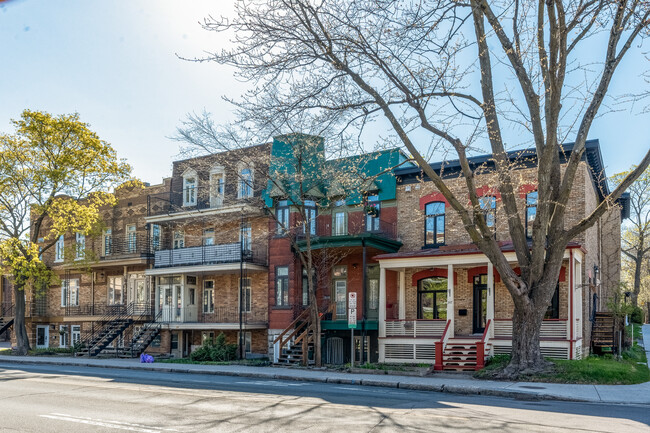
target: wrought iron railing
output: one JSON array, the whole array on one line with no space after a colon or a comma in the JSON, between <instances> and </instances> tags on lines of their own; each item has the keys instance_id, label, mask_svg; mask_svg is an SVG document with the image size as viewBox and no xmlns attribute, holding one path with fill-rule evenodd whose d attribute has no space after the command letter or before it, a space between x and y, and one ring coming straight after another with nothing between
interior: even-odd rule
<instances>
[{"instance_id":1,"label":"wrought iron railing","mask_svg":"<svg viewBox=\"0 0 650 433\"><path fill-rule=\"evenodd\" d=\"M241 250L241 246L239 242L227 244L199 246L195 247L161 250L155 252L155 261L154 267L159 268L182 266L216 264L237 263L241 261L266 266L267 262L267 249L263 246L256 246L249 249Z\"/></svg>"},{"instance_id":2,"label":"wrought iron railing","mask_svg":"<svg viewBox=\"0 0 650 433\"><path fill-rule=\"evenodd\" d=\"M169 214L197 210L220 209L227 209L236 205L242 205L254 198L253 197L239 198L231 193L221 195L217 194L215 189L204 186L200 186L189 192L172 190L162 193L148 195L147 200L147 215L152 216Z\"/></svg>"},{"instance_id":3,"label":"wrought iron railing","mask_svg":"<svg viewBox=\"0 0 650 433\"><path fill-rule=\"evenodd\" d=\"M160 247L160 238L153 238L147 233L135 233L123 235L113 235L109 237L104 237L101 243L100 258L106 260L128 256L150 256L154 251Z\"/></svg>"},{"instance_id":4,"label":"wrought iron railing","mask_svg":"<svg viewBox=\"0 0 650 433\"><path fill-rule=\"evenodd\" d=\"M312 238L336 236L341 236L358 235L368 233L393 240L397 239L397 230L396 223L379 219L375 219L371 224L367 224L366 217L364 214L362 222L357 222L348 220L343 224L338 225L333 221L322 220L317 220L315 227L311 227L310 234ZM304 240L307 236L306 231L302 224L290 229L295 235L297 240Z\"/></svg>"}]
</instances>

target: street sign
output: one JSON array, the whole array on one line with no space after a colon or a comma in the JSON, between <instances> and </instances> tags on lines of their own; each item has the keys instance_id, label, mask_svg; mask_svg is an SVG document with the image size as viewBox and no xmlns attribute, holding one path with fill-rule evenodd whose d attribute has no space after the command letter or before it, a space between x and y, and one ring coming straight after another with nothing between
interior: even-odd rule
<instances>
[{"instance_id":1,"label":"street sign","mask_svg":"<svg viewBox=\"0 0 650 433\"><path fill-rule=\"evenodd\" d=\"M354 330L357 326L357 309L355 308L349 308L348 311L348 327Z\"/></svg>"},{"instance_id":2,"label":"street sign","mask_svg":"<svg viewBox=\"0 0 650 433\"><path fill-rule=\"evenodd\" d=\"M348 308L352 309L356 309L357 307L357 293L355 292L349 292L348 295Z\"/></svg>"}]
</instances>

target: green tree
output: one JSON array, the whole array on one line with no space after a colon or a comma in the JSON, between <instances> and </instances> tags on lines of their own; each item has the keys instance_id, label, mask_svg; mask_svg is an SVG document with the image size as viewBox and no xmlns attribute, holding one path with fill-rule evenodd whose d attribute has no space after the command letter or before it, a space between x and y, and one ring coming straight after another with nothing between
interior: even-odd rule
<instances>
[{"instance_id":1,"label":"green tree","mask_svg":"<svg viewBox=\"0 0 650 433\"><path fill-rule=\"evenodd\" d=\"M15 315L14 329L18 354L24 355L31 348L25 326L25 297L23 293L29 283L33 286L38 296L39 289L48 287L52 274L41 261L40 255L54 246L59 236L69 232L89 233L99 220L99 207L116 203L114 196L105 192L108 188L129 179L131 168L124 160L119 160L110 144L102 140L90 129L88 124L81 122L78 114L54 116L45 112L25 110L20 119L11 121L16 131L12 134L0 134L0 251L3 271L13 277L14 289Z\"/></svg>"}]
</instances>

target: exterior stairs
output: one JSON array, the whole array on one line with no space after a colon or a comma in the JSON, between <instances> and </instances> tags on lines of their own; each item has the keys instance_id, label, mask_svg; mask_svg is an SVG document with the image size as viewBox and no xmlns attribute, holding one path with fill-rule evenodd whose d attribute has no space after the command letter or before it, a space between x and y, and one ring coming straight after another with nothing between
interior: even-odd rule
<instances>
[{"instance_id":1,"label":"exterior stairs","mask_svg":"<svg viewBox=\"0 0 650 433\"><path fill-rule=\"evenodd\" d=\"M143 325L141 329L134 335L128 347L123 348L117 356L125 358L132 358L137 357L144 352L159 333L161 328L161 323L156 320Z\"/></svg>"},{"instance_id":2,"label":"exterior stairs","mask_svg":"<svg viewBox=\"0 0 650 433\"><path fill-rule=\"evenodd\" d=\"M305 357L303 351L302 338L308 338L307 351L313 350L312 333L311 331L306 331L298 337L291 340L282 349L277 360L274 364L286 366L289 365L302 365ZM314 364L313 360L307 358L307 364Z\"/></svg>"},{"instance_id":3,"label":"exterior stairs","mask_svg":"<svg viewBox=\"0 0 650 433\"><path fill-rule=\"evenodd\" d=\"M0 317L0 336L12 326L14 322L14 318L12 317Z\"/></svg>"},{"instance_id":4,"label":"exterior stairs","mask_svg":"<svg viewBox=\"0 0 650 433\"><path fill-rule=\"evenodd\" d=\"M90 338L87 340L82 342L81 349L76 352L76 356L95 356L97 355L108 346L133 323L133 318L118 318L104 324L104 326Z\"/></svg>"},{"instance_id":5,"label":"exterior stairs","mask_svg":"<svg viewBox=\"0 0 650 433\"><path fill-rule=\"evenodd\" d=\"M592 330L592 348L594 352L609 353L613 353L617 347L616 336L616 326L613 314L605 312L596 312L595 315Z\"/></svg>"},{"instance_id":6,"label":"exterior stairs","mask_svg":"<svg viewBox=\"0 0 650 433\"><path fill-rule=\"evenodd\" d=\"M477 342L480 341L480 337L458 337L456 338L449 338L442 354L443 365L442 371L473 371L477 370ZM485 344L485 357L489 355L491 343Z\"/></svg>"}]
</instances>

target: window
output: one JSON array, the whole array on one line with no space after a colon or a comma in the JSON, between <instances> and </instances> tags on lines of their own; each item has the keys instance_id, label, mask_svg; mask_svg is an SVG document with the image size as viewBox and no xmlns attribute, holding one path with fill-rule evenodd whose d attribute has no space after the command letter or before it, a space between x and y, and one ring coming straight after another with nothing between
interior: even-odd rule
<instances>
[{"instance_id":1,"label":"window","mask_svg":"<svg viewBox=\"0 0 650 433\"><path fill-rule=\"evenodd\" d=\"M559 282L556 286L553 296L551 300L551 304L549 305L545 314L544 319L559 319Z\"/></svg>"},{"instance_id":2,"label":"window","mask_svg":"<svg viewBox=\"0 0 650 433\"><path fill-rule=\"evenodd\" d=\"M203 345L208 344L213 344L215 341L215 335L214 331L203 331L202 334L202 343Z\"/></svg>"},{"instance_id":3,"label":"window","mask_svg":"<svg viewBox=\"0 0 650 433\"><path fill-rule=\"evenodd\" d=\"M484 215L485 220L488 227L496 231L496 198L493 196L486 197L480 197L479 200L480 207Z\"/></svg>"},{"instance_id":4,"label":"window","mask_svg":"<svg viewBox=\"0 0 650 433\"><path fill-rule=\"evenodd\" d=\"M75 254L75 259L78 260L82 259L85 257L85 253L86 245L85 235L81 233L76 233Z\"/></svg>"},{"instance_id":5,"label":"window","mask_svg":"<svg viewBox=\"0 0 650 433\"><path fill-rule=\"evenodd\" d=\"M276 211L276 233L281 235L286 233L290 229L289 214L290 216L288 202L289 201L284 200L277 202Z\"/></svg>"},{"instance_id":6,"label":"window","mask_svg":"<svg viewBox=\"0 0 650 433\"><path fill-rule=\"evenodd\" d=\"M242 288L242 294L243 298L242 300L241 307L243 312L251 312L251 278L245 278L240 280Z\"/></svg>"},{"instance_id":7,"label":"window","mask_svg":"<svg viewBox=\"0 0 650 433\"><path fill-rule=\"evenodd\" d=\"M238 198L248 198L253 197L253 172L251 167L245 166L239 169L238 195Z\"/></svg>"},{"instance_id":8,"label":"window","mask_svg":"<svg viewBox=\"0 0 650 433\"><path fill-rule=\"evenodd\" d=\"M432 202L425 205L425 246L432 246L434 247L444 245L445 241L445 202Z\"/></svg>"},{"instance_id":9,"label":"window","mask_svg":"<svg viewBox=\"0 0 650 433\"><path fill-rule=\"evenodd\" d=\"M347 235L347 224L346 217L347 215L345 211L338 210L334 212L333 217L333 235L336 236Z\"/></svg>"},{"instance_id":10,"label":"window","mask_svg":"<svg viewBox=\"0 0 650 433\"><path fill-rule=\"evenodd\" d=\"M184 238L185 236L184 231L179 230L175 230L173 234L173 249L177 249L184 248Z\"/></svg>"},{"instance_id":11,"label":"window","mask_svg":"<svg viewBox=\"0 0 650 433\"><path fill-rule=\"evenodd\" d=\"M64 235L60 235L59 238L56 243L55 248L55 262L59 262L64 260Z\"/></svg>"},{"instance_id":12,"label":"window","mask_svg":"<svg viewBox=\"0 0 650 433\"><path fill-rule=\"evenodd\" d=\"M213 228L203 229L203 236L202 243L205 247L206 246L214 245L215 241L214 239L215 229Z\"/></svg>"},{"instance_id":13,"label":"window","mask_svg":"<svg viewBox=\"0 0 650 433\"><path fill-rule=\"evenodd\" d=\"M225 177L224 168L220 166L216 166L211 170L210 175L210 207L215 208L221 207L223 206L225 187Z\"/></svg>"},{"instance_id":14,"label":"window","mask_svg":"<svg viewBox=\"0 0 650 433\"><path fill-rule=\"evenodd\" d=\"M196 205L197 201L197 178L195 170L187 170L183 176L183 206L192 206Z\"/></svg>"},{"instance_id":15,"label":"window","mask_svg":"<svg viewBox=\"0 0 650 433\"><path fill-rule=\"evenodd\" d=\"M289 306L289 280L288 276L289 274L287 266L276 266L276 306Z\"/></svg>"},{"instance_id":16,"label":"window","mask_svg":"<svg viewBox=\"0 0 650 433\"><path fill-rule=\"evenodd\" d=\"M123 276L108 276L108 305L118 305L123 304Z\"/></svg>"},{"instance_id":17,"label":"window","mask_svg":"<svg viewBox=\"0 0 650 433\"><path fill-rule=\"evenodd\" d=\"M203 284L203 314L209 314L214 313L214 281L210 280L206 280Z\"/></svg>"},{"instance_id":18,"label":"window","mask_svg":"<svg viewBox=\"0 0 650 433\"><path fill-rule=\"evenodd\" d=\"M110 255L112 252L112 228L108 228L104 230L103 237L103 245L104 255Z\"/></svg>"},{"instance_id":19,"label":"window","mask_svg":"<svg viewBox=\"0 0 650 433\"><path fill-rule=\"evenodd\" d=\"M307 233L307 228L309 228L309 234L315 236L316 234L316 230L317 214L316 205L315 201L311 200L305 200L304 205L305 214L306 220L303 225L303 233Z\"/></svg>"},{"instance_id":20,"label":"window","mask_svg":"<svg viewBox=\"0 0 650 433\"><path fill-rule=\"evenodd\" d=\"M380 220L379 218L380 204L378 195L372 195L367 197L366 214L366 230L369 232L376 232L380 230Z\"/></svg>"},{"instance_id":21,"label":"window","mask_svg":"<svg viewBox=\"0 0 650 433\"><path fill-rule=\"evenodd\" d=\"M195 297L196 289L194 288L189 288L189 305L195 305L195 301L196 301Z\"/></svg>"},{"instance_id":22,"label":"window","mask_svg":"<svg viewBox=\"0 0 650 433\"><path fill-rule=\"evenodd\" d=\"M343 318L347 317L347 266L343 265L344 266L335 266L333 269L334 291L334 296L336 304L336 318Z\"/></svg>"},{"instance_id":23,"label":"window","mask_svg":"<svg viewBox=\"0 0 650 433\"><path fill-rule=\"evenodd\" d=\"M252 228L250 222L244 221L241 226L240 233L240 241L242 245L242 250L245 252L251 251L252 247Z\"/></svg>"},{"instance_id":24,"label":"window","mask_svg":"<svg viewBox=\"0 0 650 433\"><path fill-rule=\"evenodd\" d=\"M160 225L154 224L151 227L151 235L152 251L156 251L160 250L161 246L161 229Z\"/></svg>"},{"instance_id":25,"label":"window","mask_svg":"<svg viewBox=\"0 0 650 433\"><path fill-rule=\"evenodd\" d=\"M305 306L309 305L309 294L307 270L306 268L303 268L302 273L302 305ZM317 287L317 280L316 271L312 269L312 283L315 291Z\"/></svg>"},{"instance_id":26,"label":"window","mask_svg":"<svg viewBox=\"0 0 650 433\"><path fill-rule=\"evenodd\" d=\"M170 346L171 350L178 350L179 346L179 332L175 332L171 333L171 339Z\"/></svg>"},{"instance_id":27,"label":"window","mask_svg":"<svg viewBox=\"0 0 650 433\"><path fill-rule=\"evenodd\" d=\"M447 279L439 277L422 279L418 283L418 319L447 319Z\"/></svg>"},{"instance_id":28,"label":"window","mask_svg":"<svg viewBox=\"0 0 650 433\"><path fill-rule=\"evenodd\" d=\"M532 238L533 230L533 225L536 215L536 210L538 198L538 191L527 193L526 198L526 235L528 238Z\"/></svg>"},{"instance_id":29,"label":"window","mask_svg":"<svg viewBox=\"0 0 650 433\"><path fill-rule=\"evenodd\" d=\"M67 279L62 281L61 290L61 307L72 306L79 306L79 279Z\"/></svg>"},{"instance_id":30,"label":"window","mask_svg":"<svg viewBox=\"0 0 650 433\"><path fill-rule=\"evenodd\" d=\"M61 348L65 348L69 345L68 338L67 325L59 325L59 335L60 333L59 346Z\"/></svg>"},{"instance_id":31,"label":"window","mask_svg":"<svg viewBox=\"0 0 650 433\"><path fill-rule=\"evenodd\" d=\"M136 224L131 224L126 226L127 238L127 243L128 253L135 253L137 249Z\"/></svg>"}]
</instances>

